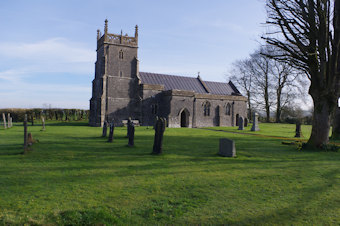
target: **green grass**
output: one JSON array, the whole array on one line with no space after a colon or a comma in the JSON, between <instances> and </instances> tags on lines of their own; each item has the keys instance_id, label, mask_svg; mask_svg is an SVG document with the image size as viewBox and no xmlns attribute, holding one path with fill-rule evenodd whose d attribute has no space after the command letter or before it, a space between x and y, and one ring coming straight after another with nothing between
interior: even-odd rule
<instances>
[{"instance_id":1,"label":"green grass","mask_svg":"<svg viewBox=\"0 0 340 226\"><path fill-rule=\"evenodd\" d=\"M59 225L114 224L124 225L147 224L187 224L292 225L319 225L340 224L340 152L327 152L297 151L295 146L282 145L280 139L186 128L178 129L166 129L164 138L163 155L157 156L151 155L154 131L145 127L136 127L135 147L131 148L127 147L126 128L116 128L114 143L109 143L101 136L101 128L86 127L86 123L54 123L47 126L46 131L40 131L40 126L29 127L29 130L39 142L33 145L33 150L26 155L22 155L23 127L18 125L8 130L0 129L0 224L55 224ZM255 133L291 138L294 134L294 126L282 124L261 124L261 131ZM225 137L235 140L238 158L225 158L217 156L219 139ZM305 136L311 128L303 126L303 132ZM218 129L236 130L236 128L220 128Z\"/></svg>"},{"instance_id":2,"label":"green grass","mask_svg":"<svg viewBox=\"0 0 340 226\"><path fill-rule=\"evenodd\" d=\"M210 127L209 129L217 130L221 130L225 131L243 133L254 134L258 134L266 136L273 136L290 138L294 138L295 134L295 128L296 128L295 124L284 124L264 123L260 123L259 126L260 130L255 132L251 131L252 124L249 124L247 128L246 126L243 131L238 130L238 127ZM303 125L301 126L301 130L303 137L299 140L305 140L309 138L311 133L311 125Z\"/></svg>"}]
</instances>

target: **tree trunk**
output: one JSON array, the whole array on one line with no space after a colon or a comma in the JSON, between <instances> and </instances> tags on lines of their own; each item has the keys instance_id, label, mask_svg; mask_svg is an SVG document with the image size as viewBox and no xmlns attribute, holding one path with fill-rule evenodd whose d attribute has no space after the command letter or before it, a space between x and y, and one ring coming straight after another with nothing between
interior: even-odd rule
<instances>
[{"instance_id":1,"label":"tree trunk","mask_svg":"<svg viewBox=\"0 0 340 226\"><path fill-rule=\"evenodd\" d=\"M277 93L277 102L276 117L276 123L280 123L282 121L280 120L281 114L281 88L278 88Z\"/></svg>"},{"instance_id":2,"label":"tree trunk","mask_svg":"<svg viewBox=\"0 0 340 226\"><path fill-rule=\"evenodd\" d=\"M252 112L250 99L251 97L250 91L247 91L248 103L248 119L251 119Z\"/></svg>"},{"instance_id":3,"label":"tree trunk","mask_svg":"<svg viewBox=\"0 0 340 226\"><path fill-rule=\"evenodd\" d=\"M266 117L266 122L270 122L270 111L269 94L269 86L268 71L265 76L265 94L264 92L265 98L264 96L265 101Z\"/></svg>"},{"instance_id":4,"label":"tree trunk","mask_svg":"<svg viewBox=\"0 0 340 226\"><path fill-rule=\"evenodd\" d=\"M311 146L319 148L328 143L329 139L330 124L331 108L329 105L329 101L325 98L317 100L313 97L314 107L313 119L312 124L312 132L307 144Z\"/></svg>"}]
</instances>

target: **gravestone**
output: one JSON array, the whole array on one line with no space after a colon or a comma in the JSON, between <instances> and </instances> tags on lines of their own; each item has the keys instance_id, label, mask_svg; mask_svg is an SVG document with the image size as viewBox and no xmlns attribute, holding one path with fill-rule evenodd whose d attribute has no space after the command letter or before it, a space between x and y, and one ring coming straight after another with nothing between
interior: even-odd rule
<instances>
[{"instance_id":1,"label":"gravestone","mask_svg":"<svg viewBox=\"0 0 340 226\"><path fill-rule=\"evenodd\" d=\"M234 141L226 138L221 138L219 141L219 155L223 156L224 157L234 157L236 156L236 152L235 143Z\"/></svg>"},{"instance_id":2,"label":"gravestone","mask_svg":"<svg viewBox=\"0 0 340 226\"><path fill-rule=\"evenodd\" d=\"M127 121L127 136L125 137L129 138L129 125L131 125L132 121L130 116Z\"/></svg>"},{"instance_id":3,"label":"gravestone","mask_svg":"<svg viewBox=\"0 0 340 226\"><path fill-rule=\"evenodd\" d=\"M11 128L10 121L10 117L11 119L10 114L9 112L7 115L7 127L10 128Z\"/></svg>"},{"instance_id":4,"label":"gravestone","mask_svg":"<svg viewBox=\"0 0 340 226\"><path fill-rule=\"evenodd\" d=\"M42 115L41 120L42 118L42 131L45 131L45 119Z\"/></svg>"},{"instance_id":5,"label":"gravestone","mask_svg":"<svg viewBox=\"0 0 340 226\"><path fill-rule=\"evenodd\" d=\"M299 121L297 121L296 124L295 137L299 138L300 137L302 136L301 127L301 122Z\"/></svg>"},{"instance_id":6,"label":"gravestone","mask_svg":"<svg viewBox=\"0 0 340 226\"><path fill-rule=\"evenodd\" d=\"M113 142L114 127L114 123L113 120L110 124L110 128L108 142Z\"/></svg>"},{"instance_id":7,"label":"gravestone","mask_svg":"<svg viewBox=\"0 0 340 226\"><path fill-rule=\"evenodd\" d=\"M107 135L107 124L108 124L106 120L103 125L102 137L106 137Z\"/></svg>"},{"instance_id":8,"label":"gravestone","mask_svg":"<svg viewBox=\"0 0 340 226\"><path fill-rule=\"evenodd\" d=\"M244 121L244 127L248 127L248 118L245 118Z\"/></svg>"},{"instance_id":9,"label":"gravestone","mask_svg":"<svg viewBox=\"0 0 340 226\"><path fill-rule=\"evenodd\" d=\"M130 147L134 146L134 139L135 127L132 121L130 120L129 119L128 128L128 146Z\"/></svg>"},{"instance_id":10,"label":"gravestone","mask_svg":"<svg viewBox=\"0 0 340 226\"><path fill-rule=\"evenodd\" d=\"M243 117L239 117L239 119L238 123L239 127L238 130L244 130L244 121Z\"/></svg>"},{"instance_id":11,"label":"gravestone","mask_svg":"<svg viewBox=\"0 0 340 226\"><path fill-rule=\"evenodd\" d=\"M6 120L5 113L2 114L3 117L4 129L7 129L6 122Z\"/></svg>"},{"instance_id":12,"label":"gravestone","mask_svg":"<svg viewBox=\"0 0 340 226\"><path fill-rule=\"evenodd\" d=\"M28 133L27 140L27 144L28 146L32 146L34 141L33 138L32 134L30 133Z\"/></svg>"},{"instance_id":13,"label":"gravestone","mask_svg":"<svg viewBox=\"0 0 340 226\"><path fill-rule=\"evenodd\" d=\"M254 112L253 113L253 125L251 129L251 131L259 131L258 120L258 113Z\"/></svg>"},{"instance_id":14,"label":"gravestone","mask_svg":"<svg viewBox=\"0 0 340 226\"><path fill-rule=\"evenodd\" d=\"M26 153L28 149L26 148L28 148L27 137L27 114L25 114L24 123L24 153Z\"/></svg>"},{"instance_id":15,"label":"gravestone","mask_svg":"<svg viewBox=\"0 0 340 226\"><path fill-rule=\"evenodd\" d=\"M164 118L157 118L157 120L154 126L155 132L154 141L153 150L152 154L161 154L162 152L163 137L166 126L166 119Z\"/></svg>"}]
</instances>

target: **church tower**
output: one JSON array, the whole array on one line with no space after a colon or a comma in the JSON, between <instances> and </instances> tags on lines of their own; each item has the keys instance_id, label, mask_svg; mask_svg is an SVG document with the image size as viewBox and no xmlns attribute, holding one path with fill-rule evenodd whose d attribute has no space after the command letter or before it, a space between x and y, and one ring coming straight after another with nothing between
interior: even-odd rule
<instances>
[{"instance_id":1,"label":"church tower","mask_svg":"<svg viewBox=\"0 0 340 226\"><path fill-rule=\"evenodd\" d=\"M139 75L139 63L137 58L138 42L138 27L136 24L134 37L130 37L126 34L112 34L108 33L108 21L105 19L104 35L101 34L100 30L97 30L97 59L95 65L95 77L92 83L92 97L90 101L90 126L102 126L105 120L109 121L114 120L116 125L121 125L122 121L130 117L134 119L140 119L141 113L141 98L139 86L140 82Z\"/></svg>"}]
</instances>

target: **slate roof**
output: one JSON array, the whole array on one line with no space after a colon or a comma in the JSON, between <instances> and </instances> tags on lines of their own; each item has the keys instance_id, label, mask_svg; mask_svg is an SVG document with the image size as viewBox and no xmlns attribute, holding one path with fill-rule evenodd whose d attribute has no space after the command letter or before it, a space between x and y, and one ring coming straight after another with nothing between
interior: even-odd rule
<instances>
[{"instance_id":1,"label":"slate roof","mask_svg":"<svg viewBox=\"0 0 340 226\"><path fill-rule=\"evenodd\" d=\"M154 73L144 72L138 72L141 79L142 84L163 85L165 90L174 90L174 89L178 90L193 91L197 93L204 94L229 95L241 95L237 88L231 83L233 82L225 83L217 82L203 81L198 78L172 75ZM201 81L205 84L206 88L204 86Z\"/></svg>"}]
</instances>

